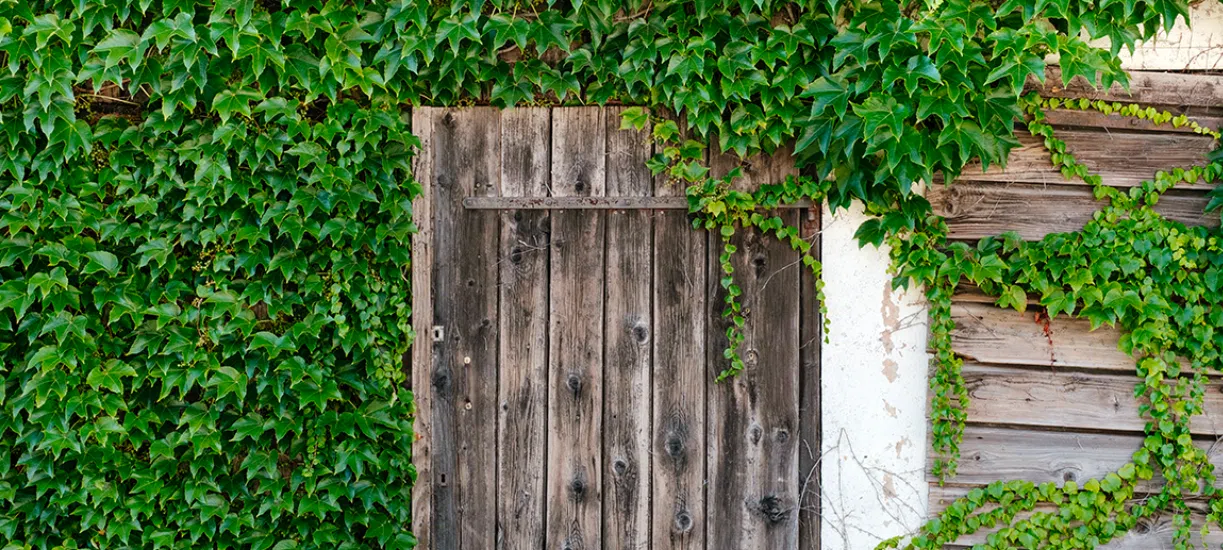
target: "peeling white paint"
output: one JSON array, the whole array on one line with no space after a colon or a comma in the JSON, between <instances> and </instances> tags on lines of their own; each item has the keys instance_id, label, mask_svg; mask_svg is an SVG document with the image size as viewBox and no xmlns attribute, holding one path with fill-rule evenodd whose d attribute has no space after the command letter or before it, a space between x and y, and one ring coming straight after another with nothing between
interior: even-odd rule
<instances>
[{"instance_id":1,"label":"peeling white paint","mask_svg":"<svg viewBox=\"0 0 1223 550\"><path fill-rule=\"evenodd\" d=\"M1192 28L1180 19L1170 32L1160 31L1156 40L1138 46L1132 56L1126 49L1121 50L1123 66L1128 69L1163 70L1212 70L1223 69L1223 3L1207 0L1193 7L1190 17Z\"/></svg>"},{"instance_id":2,"label":"peeling white paint","mask_svg":"<svg viewBox=\"0 0 1223 550\"><path fill-rule=\"evenodd\" d=\"M911 531L923 524L927 514L928 488L925 478L927 368L926 337L927 318L920 292L893 293L887 251L873 248L860 249L852 235L866 218L857 207L834 217L825 211L821 243L831 334L821 353L821 386L823 435L822 488L822 547L829 549L860 550L873 548L878 541Z\"/></svg>"}]
</instances>

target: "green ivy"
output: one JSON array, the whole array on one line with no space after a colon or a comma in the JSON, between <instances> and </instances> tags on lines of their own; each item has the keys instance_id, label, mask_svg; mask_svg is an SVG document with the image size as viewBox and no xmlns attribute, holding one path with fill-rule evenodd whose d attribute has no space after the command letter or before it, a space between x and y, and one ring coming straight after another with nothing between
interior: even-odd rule
<instances>
[{"instance_id":1,"label":"green ivy","mask_svg":"<svg viewBox=\"0 0 1223 550\"><path fill-rule=\"evenodd\" d=\"M409 174L410 149L417 143L395 103L363 94L339 37L362 39L353 7L317 17L312 9L272 12L262 3L124 2L0 2L0 171L0 501L0 537L6 550L68 548L411 548L410 490L414 478L410 394L401 391L403 356L410 341L408 282L411 200L420 190Z\"/></svg>"},{"instance_id":2,"label":"green ivy","mask_svg":"<svg viewBox=\"0 0 1223 550\"><path fill-rule=\"evenodd\" d=\"M979 529L996 529L979 548L1096 547L1124 534L1141 520L1163 513L1172 513L1176 548L1190 547L1191 520L1190 497L1204 498L1208 507L1203 536L1211 525L1223 526L1223 495L1206 452L1192 443L1190 419L1202 413L1208 371L1220 369L1223 344L1223 304L1217 299L1223 288L1223 231L1189 226L1166 219L1153 209L1163 194L1177 184L1213 183L1223 178L1223 163L1157 172L1154 179L1128 190L1110 187L1078 161L1045 121L1045 111L1055 109L1093 109L1188 128L1219 140L1219 132L1152 108L1079 100L1043 99L1032 95L1024 100L1029 132L1042 139L1054 165L1068 178L1079 178L1091 185L1097 198L1107 203L1080 232L1048 235L1039 242L1026 242L1014 233L981 240L975 248L961 242L948 243L946 223L931 217L924 226L888 236L900 284L923 283L931 306L931 341L937 367L931 379L934 450L942 455L934 470L940 477L953 476L968 398L960 368L963 362L951 350L951 294L957 284L967 280L997 299L997 306L1025 310L1031 294L1051 319L1061 314L1089 320L1093 328L1106 325L1123 328L1119 349L1137 358L1135 398L1141 399L1140 413L1147 420L1143 445L1119 471L1082 483L998 482L956 501L912 537L888 540L881 547L937 549ZM1164 480L1157 493L1135 500L1137 483L1150 481L1158 473Z\"/></svg>"}]
</instances>

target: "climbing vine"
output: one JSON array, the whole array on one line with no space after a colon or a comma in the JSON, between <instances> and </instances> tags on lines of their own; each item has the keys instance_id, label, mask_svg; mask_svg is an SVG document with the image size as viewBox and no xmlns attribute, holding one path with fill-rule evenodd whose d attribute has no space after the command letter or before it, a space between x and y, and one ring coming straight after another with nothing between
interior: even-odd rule
<instances>
[{"instance_id":1,"label":"climbing vine","mask_svg":"<svg viewBox=\"0 0 1223 550\"><path fill-rule=\"evenodd\" d=\"M931 412L934 450L943 456L935 465L936 475L953 476L968 398L960 368L963 362L951 351L951 294L961 281L969 281L997 299L998 306L1025 310L1030 294L1049 317L1064 315L1088 319L1093 328L1106 324L1124 329L1119 348L1135 357L1139 381L1134 396L1143 400L1140 412L1146 420L1146 439L1127 464L1100 479L1064 483L997 482L953 503L914 538L889 540L884 547L937 548L982 528L999 527L981 548L1094 547L1125 533L1143 519L1164 512L1173 513L1177 548L1189 547L1191 530L1190 497L1204 498L1208 507L1202 533L1211 525L1223 526L1223 499L1206 452L1192 443L1191 419L1202 412L1207 372L1219 369L1223 337L1223 305L1217 298L1223 286L1223 235L1216 229L1189 227L1163 217L1156 208L1163 193L1179 184L1210 184L1223 177L1223 163L1170 169L1129 190L1111 187L1076 159L1045 121L1045 111L1057 109L1092 109L1190 129L1219 140L1220 132L1200 126L1186 117L1135 105L1085 100L1061 100L1028 96L1023 102L1031 134L1042 139L1054 165L1067 177L1084 180L1105 205L1080 232L1048 235L1039 242L1026 242L1014 233L981 240L975 248L961 242L948 243L946 223L935 217L909 232L888 235L899 282L924 284L931 311L931 346L935 353ZM1158 475L1164 479L1157 492L1135 501L1138 485ZM1209 208L1219 208L1217 193Z\"/></svg>"},{"instance_id":2,"label":"climbing vine","mask_svg":"<svg viewBox=\"0 0 1223 550\"><path fill-rule=\"evenodd\" d=\"M1185 0L869 0L624 0L390 0L101 0L0 0L0 419L0 527L9 548L411 548L411 394L402 387L401 357L412 341L407 277L412 220L411 105L633 104L625 119L666 145L650 167L687 185L695 224L722 235L730 370L737 373L743 319L730 261L735 233L751 227L787 242L818 276L808 241L768 209L801 200L841 208L859 200L876 217L859 231L862 241L892 245L900 284L923 283L931 302L936 358L935 447L948 458L939 471L951 475L966 403L957 360L947 344L948 299L961 276L1016 306L1031 291L1052 314L1076 314L1127 328L1126 348L1136 351L1152 428L1132 467L1084 488L997 484L955 505L909 544L925 548L956 533L1012 519L1038 502L1081 507L1024 519L1023 524L1087 545L1113 536L1153 510L1184 507L1184 496L1196 482L1219 516L1210 467L1188 442L1188 418L1200 409L1201 370L1217 363L1217 309L1206 295L1219 289L1217 235L1165 221L1152 206L1174 183L1216 180L1217 165L1169 172L1127 194L1093 183L1108 206L1085 232L1029 243L999 237L974 248L947 242L945 226L911 187L941 174L950 182L967 164L1005 162L1019 119L1048 140L1063 172L1090 177L1040 121L1040 109L1065 107L1020 100L1027 81L1044 78L1046 55L1059 56L1062 76L1104 86L1127 82L1116 54L1189 14ZM701 164L703 143L744 156L790 144L807 175L745 191ZM1134 483L1160 472L1168 481L1159 495L1131 507ZM1133 107L1093 103L1087 106L1184 126L1190 121ZM650 115L665 109L682 115L680 124Z\"/></svg>"}]
</instances>

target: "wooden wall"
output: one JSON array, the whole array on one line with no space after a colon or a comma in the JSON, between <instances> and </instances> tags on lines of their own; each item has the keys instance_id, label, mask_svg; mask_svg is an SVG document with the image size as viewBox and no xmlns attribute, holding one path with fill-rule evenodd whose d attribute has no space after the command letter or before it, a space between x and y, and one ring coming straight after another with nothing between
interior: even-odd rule
<instances>
[{"instance_id":1,"label":"wooden wall","mask_svg":"<svg viewBox=\"0 0 1223 550\"><path fill-rule=\"evenodd\" d=\"M934 513L971 489L1001 479L1061 482L1101 477L1123 465L1141 444L1144 421L1137 415L1135 361L1117 349L1118 331L1104 327L1093 332L1087 322L1061 317L1047 324L1037 316L1036 298L1030 298L1027 314L992 306L993 300L972 288L961 288L954 301L953 349L965 359L964 374L972 397L958 474L943 487L931 476L931 508ZM951 188L936 186L928 195L936 209L947 217L952 238L969 241L1013 230L1032 241L1049 233L1078 230L1100 208L1086 183L1066 180L1052 168L1045 150L1029 136L1013 154L1006 169L969 169ZM1157 170L1202 163L1213 140L1187 131L1092 112L1058 111L1048 114L1070 151L1112 186L1129 187L1151 178ZM1115 89L1099 93L1082 84L1063 89L1056 71L1041 92L1053 97L1085 97L1143 104L1187 114L1200 123L1217 129L1223 122L1223 77L1185 74L1135 73L1130 93ZM1190 224L1218 225L1218 215L1203 215L1208 185L1178 187L1163 197L1158 208L1171 218ZM1195 420L1193 430L1218 463L1223 465L1223 452L1212 445L1223 432L1223 385L1215 380L1207 394L1207 414ZM1144 550L1171 548L1171 518L1160 518L1138 528L1106 548ZM966 547L984 540L988 530L957 542ZM1216 547L1223 539L1217 532L1209 540Z\"/></svg>"}]
</instances>

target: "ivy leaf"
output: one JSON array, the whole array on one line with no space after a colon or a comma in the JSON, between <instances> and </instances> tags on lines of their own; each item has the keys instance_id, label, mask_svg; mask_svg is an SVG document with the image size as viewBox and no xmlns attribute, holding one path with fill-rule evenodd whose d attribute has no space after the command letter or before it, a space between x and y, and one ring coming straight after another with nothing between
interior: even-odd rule
<instances>
[{"instance_id":1,"label":"ivy leaf","mask_svg":"<svg viewBox=\"0 0 1223 550\"><path fill-rule=\"evenodd\" d=\"M643 107L630 107L625 109L621 113L621 117L620 130L643 130L649 122L649 114Z\"/></svg>"},{"instance_id":2,"label":"ivy leaf","mask_svg":"<svg viewBox=\"0 0 1223 550\"><path fill-rule=\"evenodd\" d=\"M205 387L213 387L217 388L217 398L220 399L228 395L233 394L237 396L239 402L244 401L246 397L247 389L247 379L246 375L228 366L217 369L207 383Z\"/></svg>"},{"instance_id":3,"label":"ivy leaf","mask_svg":"<svg viewBox=\"0 0 1223 550\"><path fill-rule=\"evenodd\" d=\"M108 390L117 394L122 394L124 389L123 384L123 379L129 377L135 377L137 373L134 368L127 364L116 360L111 360L104 366L96 368L87 376L86 383L94 389L103 388Z\"/></svg>"},{"instance_id":4,"label":"ivy leaf","mask_svg":"<svg viewBox=\"0 0 1223 550\"><path fill-rule=\"evenodd\" d=\"M84 254L88 259L87 265L82 269L85 274L91 274L100 271L104 271L109 275L113 276L118 272L119 264L118 258L112 253L105 251L94 251Z\"/></svg>"},{"instance_id":5,"label":"ivy leaf","mask_svg":"<svg viewBox=\"0 0 1223 550\"><path fill-rule=\"evenodd\" d=\"M104 56L105 68L115 67L121 62L125 61L134 66L138 65L138 60L143 57L145 48L139 34L126 29L115 29L110 35L95 46L93 52Z\"/></svg>"},{"instance_id":6,"label":"ivy leaf","mask_svg":"<svg viewBox=\"0 0 1223 550\"><path fill-rule=\"evenodd\" d=\"M212 105L213 110L217 112L224 124L236 113L250 117L252 112L252 103L261 101L265 98L261 93L250 90L224 90L215 95Z\"/></svg>"},{"instance_id":7,"label":"ivy leaf","mask_svg":"<svg viewBox=\"0 0 1223 550\"><path fill-rule=\"evenodd\" d=\"M805 88L800 97L814 99L810 113L813 118L822 115L830 106L838 118L844 118L848 108L850 93L847 85L842 81L821 76Z\"/></svg>"}]
</instances>

